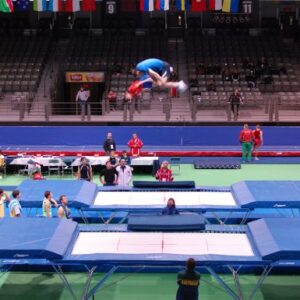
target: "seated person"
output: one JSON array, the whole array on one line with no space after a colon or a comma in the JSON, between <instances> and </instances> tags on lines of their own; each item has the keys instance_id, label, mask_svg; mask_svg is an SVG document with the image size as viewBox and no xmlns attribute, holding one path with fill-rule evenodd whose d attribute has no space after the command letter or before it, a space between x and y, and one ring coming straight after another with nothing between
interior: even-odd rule
<instances>
[{"instance_id":1,"label":"seated person","mask_svg":"<svg viewBox=\"0 0 300 300\"><path fill-rule=\"evenodd\" d=\"M228 65L226 65L222 73L222 77L223 81L232 81L232 75L229 68L226 66Z\"/></svg>"},{"instance_id":2,"label":"seated person","mask_svg":"<svg viewBox=\"0 0 300 300\"><path fill-rule=\"evenodd\" d=\"M52 216L52 203L57 209L58 205L55 199L53 199L53 196L51 191L45 191L44 196L43 205L42 203L43 216L49 218L53 217Z\"/></svg>"},{"instance_id":3,"label":"seated person","mask_svg":"<svg viewBox=\"0 0 300 300\"><path fill-rule=\"evenodd\" d=\"M196 75L204 75L205 73L205 65L202 63L200 63L200 64L196 66Z\"/></svg>"},{"instance_id":4,"label":"seated person","mask_svg":"<svg viewBox=\"0 0 300 300\"><path fill-rule=\"evenodd\" d=\"M162 182L172 182L174 180L172 170L168 168L168 161L163 161L161 165L161 168L157 170L155 178Z\"/></svg>"},{"instance_id":5,"label":"seated person","mask_svg":"<svg viewBox=\"0 0 300 300\"><path fill-rule=\"evenodd\" d=\"M237 68L233 68L231 74L232 74L232 78L233 82L239 82L240 80L240 74Z\"/></svg>"},{"instance_id":6,"label":"seated person","mask_svg":"<svg viewBox=\"0 0 300 300\"><path fill-rule=\"evenodd\" d=\"M123 159L126 161L126 165L130 166L131 162L131 160L129 156L128 155L126 150L123 150L120 157L120 160Z\"/></svg>"},{"instance_id":7,"label":"seated person","mask_svg":"<svg viewBox=\"0 0 300 300\"><path fill-rule=\"evenodd\" d=\"M44 178L39 170L35 170L32 175L32 179L35 180L43 180L46 178Z\"/></svg>"},{"instance_id":8,"label":"seated person","mask_svg":"<svg viewBox=\"0 0 300 300\"><path fill-rule=\"evenodd\" d=\"M213 79L212 79L208 81L207 86L207 91L209 92L213 91L211 92L216 92L216 85Z\"/></svg>"},{"instance_id":9,"label":"seated person","mask_svg":"<svg viewBox=\"0 0 300 300\"><path fill-rule=\"evenodd\" d=\"M118 173L115 168L113 168L109 160L106 163L106 168L101 171L99 177L100 182L104 185L102 186L112 186L117 185L118 181Z\"/></svg>"},{"instance_id":10,"label":"seated person","mask_svg":"<svg viewBox=\"0 0 300 300\"><path fill-rule=\"evenodd\" d=\"M119 164L117 156L115 152L116 151L111 151L110 154L110 156L108 160L111 164L113 168L117 167Z\"/></svg>"},{"instance_id":11,"label":"seated person","mask_svg":"<svg viewBox=\"0 0 300 300\"><path fill-rule=\"evenodd\" d=\"M162 211L162 215L178 215L179 213L177 209L176 210L175 200L173 198L169 198L167 204L167 205Z\"/></svg>"},{"instance_id":12,"label":"seated person","mask_svg":"<svg viewBox=\"0 0 300 300\"><path fill-rule=\"evenodd\" d=\"M201 277L199 273L195 271L196 264L195 259L191 258L187 260L186 265L186 270L178 272L177 278L178 288L176 296L176 300L198 300L198 288L200 283L200 279Z\"/></svg>"},{"instance_id":13,"label":"seated person","mask_svg":"<svg viewBox=\"0 0 300 300\"><path fill-rule=\"evenodd\" d=\"M68 200L66 195L61 195L59 199L60 205L58 205L57 214L59 218L64 218L69 219L71 214L71 212L68 206Z\"/></svg>"}]
</instances>

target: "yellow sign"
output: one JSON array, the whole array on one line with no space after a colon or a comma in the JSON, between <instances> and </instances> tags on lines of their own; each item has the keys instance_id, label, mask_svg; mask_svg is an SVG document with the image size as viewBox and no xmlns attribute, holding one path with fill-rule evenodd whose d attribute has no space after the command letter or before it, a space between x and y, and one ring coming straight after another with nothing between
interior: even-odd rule
<instances>
[{"instance_id":1,"label":"yellow sign","mask_svg":"<svg viewBox=\"0 0 300 300\"><path fill-rule=\"evenodd\" d=\"M92 83L94 82L99 83L104 82L105 78L104 73L102 72L66 72L66 82L71 83Z\"/></svg>"}]
</instances>

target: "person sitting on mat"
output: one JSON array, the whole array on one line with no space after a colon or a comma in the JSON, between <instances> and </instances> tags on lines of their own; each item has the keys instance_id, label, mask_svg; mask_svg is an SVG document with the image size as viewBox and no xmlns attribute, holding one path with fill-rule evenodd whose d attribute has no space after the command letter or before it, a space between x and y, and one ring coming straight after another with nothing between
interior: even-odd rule
<instances>
[{"instance_id":1,"label":"person sitting on mat","mask_svg":"<svg viewBox=\"0 0 300 300\"><path fill-rule=\"evenodd\" d=\"M71 212L68 206L68 200L66 195L61 195L59 199L60 203L62 203L58 206L57 213L58 217L61 218L70 219Z\"/></svg>"},{"instance_id":2,"label":"person sitting on mat","mask_svg":"<svg viewBox=\"0 0 300 300\"><path fill-rule=\"evenodd\" d=\"M19 190L14 190L11 195L12 195L12 199L11 200L10 198L9 205L10 216L14 218L15 217L21 217L22 215L22 209L21 205L19 201L20 197L21 194Z\"/></svg>"},{"instance_id":3,"label":"person sitting on mat","mask_svg":"<svg viewBox=\"0 0 300 300\"><path fill-rule=\"evenodd\" d=\"M179 213L177 209L176 208L175 200L173 198L169 198L167 202L167 206L162 210L162 215L178 215Z\"/></svg>"},{"instance_id":4,"label":"person sitting on mat","mask_svg":"<svg viewBox=\"0 0 300 300\"><path fill-rule=\"evenodd\" d=\"M193 258L189 258L186 262L186 270L182 271L179 272L177 276L177 282L179 286L177 292L176 296L176 300L198 300L198 287L200 283L200 279L201 277L199 273L195 271L196 263L196 262Z\"/></svg>"},{"instance_id":5,"label":"person sitting on mat","mask_svg":"<svg viewBox=\"0 0 300 300\"><path fill-rule=\"evenodd\" d=\"M58 205L55 199L53 199L53 196L51 191L45 191L44 196L43 205L42 203L43 216L49 218L53 217L52 216L52 203L57 209Z\"/></svg>"},{"instance_id":6,"label":"person sitting on mat","mask_svg":"<svg viewBox=\"0 0 300 300\"><path fill-rule=\"evenodd\" d=\"M44 180L45 179L42 175L40 171L41 170L37 170L33 172L32 177L33 180Z\"/></svg>"}]
</instances>

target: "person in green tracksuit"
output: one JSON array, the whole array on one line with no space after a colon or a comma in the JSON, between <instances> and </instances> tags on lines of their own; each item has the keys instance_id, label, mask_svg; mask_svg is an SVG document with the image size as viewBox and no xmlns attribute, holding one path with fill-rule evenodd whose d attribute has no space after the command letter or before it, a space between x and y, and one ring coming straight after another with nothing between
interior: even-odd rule
<instances>
[{"instance_id":1,"label":"person in green tracksuit","mask_svg":"<svg viewBox=\"0 0 300 300\"><path fill-rule=\"evenodd\" d=\"M251 131L248 127L248 124L244 124L243 129L240 133L239 138L240 142L242 146L242 158L243 162L250 162L252 158L252 150L253 134L252 129Z\"/></svg>"}]
</instances>

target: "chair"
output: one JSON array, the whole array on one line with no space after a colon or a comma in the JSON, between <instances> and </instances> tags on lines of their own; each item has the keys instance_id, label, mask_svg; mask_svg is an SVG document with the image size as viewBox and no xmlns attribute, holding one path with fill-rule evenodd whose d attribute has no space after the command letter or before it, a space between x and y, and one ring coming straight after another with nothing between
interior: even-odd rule
<instances>
[{"instance_id":1,"label":"chair","mask_svg":"<svg viewBox=\"0 0 300 300\"><path fill-rule=\"evenodd\" d=\"M38 167L37 168L35 161L31 159L30 158L27 162L27 164L25 168L26 169L20 169L18 172L19 175L25 175L27 172L27 175L31 175L35 172L34 171L41 169Z\"/></svg>"},{"instance_id":2,"label":"chair","mask_svg":"<svg viewBox=\"0 0 300 300\"><path fill-rule=\"evenodd\" d=\"M174 173L173 167L174 169L174 167L177 168L178 172L179 175L180 173L180 168L181 158L179 157L171 157L170 160L170 170L171 168Z\"/></svg>"},{"instance_id":3,"label":"chair","mask_svg":"<svg viewBox=\"0 0 300 300\"><path fill-rule=\"evenodd\" d=\"M59 159L53 158L55 159L51 159L49 160L48 173L50 177L51 173L52 172L57 172L58 175L61 175L61 167L62 167L61 163Z\"/></svg>"}]
</instances>

